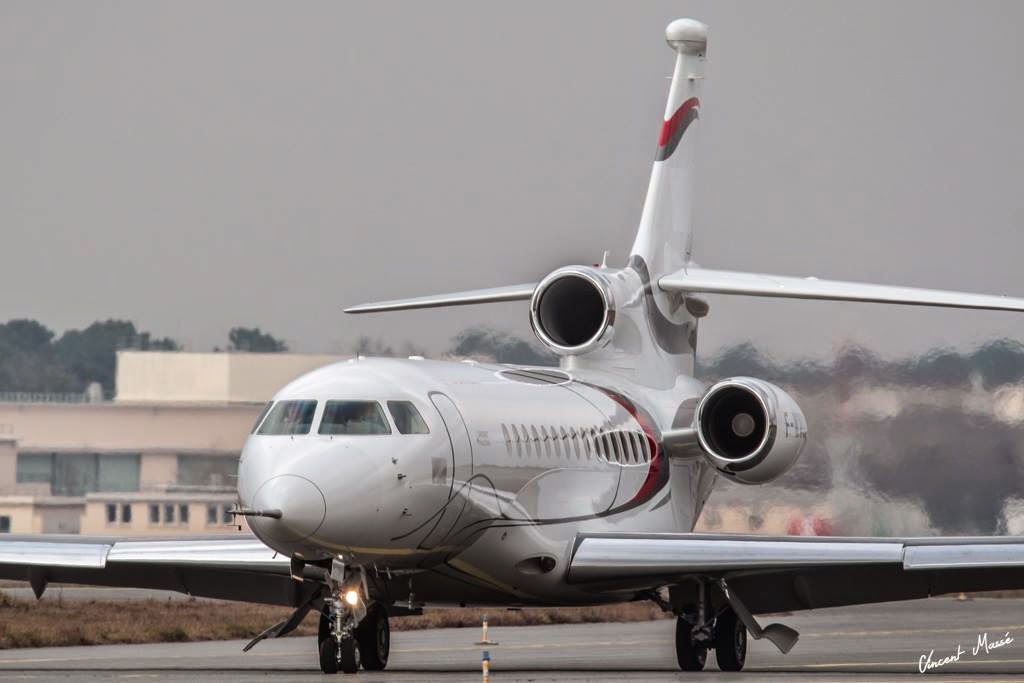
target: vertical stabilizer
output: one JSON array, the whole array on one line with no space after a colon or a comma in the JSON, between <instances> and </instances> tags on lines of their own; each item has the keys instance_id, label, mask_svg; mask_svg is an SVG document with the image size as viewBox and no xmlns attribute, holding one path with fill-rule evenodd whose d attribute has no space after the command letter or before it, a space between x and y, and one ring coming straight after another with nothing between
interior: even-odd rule
<instances>
[{"instance_id":1,"label":"vertical stabilizer","mask_svg":"<svg viewBox=\"0 0 1024 683\"><path fill-rule=\"evenodd\" d=\"M693 19L681 19L671 22L666 30L666 40L676 54L675 65L652 171L638 231L631 254L646 263L652 282L663 275L676 271L689 261L692 237L692 192L695 170L694 161L707 40L707 25Z\"/></svg>"}]
</instances>

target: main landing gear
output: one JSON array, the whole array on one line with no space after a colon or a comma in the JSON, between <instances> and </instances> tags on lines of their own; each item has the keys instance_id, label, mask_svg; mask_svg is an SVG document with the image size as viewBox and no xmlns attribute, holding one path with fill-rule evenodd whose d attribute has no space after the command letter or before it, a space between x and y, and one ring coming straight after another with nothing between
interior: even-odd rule
<instances>
[{"instance_id":1,"label":"main landing gear","mask_svg":"<svg viewBox=\"0 0 1024 683\"><path fill-rule=\"evenodd\" d=\"M747 649L747 631L730 607L724 607L714 618L703 623L693 617L691 612L677 617L675 640L677 660L681 671L699 671L704 669L709 649L714 649L718 667L721 671L740 671L744 666Z\"/></svg>"},{"instance_id":2,"label":"main landing gear","mask_svg":"<svg viewBox=\"0 0 1024 683\"><path fill-rule=\"evenodd\" d=\"M387 665L390 649L390 631L387 611L382 604L366 602L368 595L364 581L345 581L342 572L332 572L330 587L330 597L325 600L319 623L317 646L320 669L324 673L355 673L361 668L370 671L383 670Z\"/></svg>"},{"instance_id":3,"label":"main landing gear","mask_svg":"<svg viewBox=\"0 0 1024 683\"><path fill-rule=\"evenodd\" d=\"M723 671L741 671L745 663L747 651L748 632L755 639L766 638L784 653L788 653L800 636L795 630L780 624L771 624L762 628L739 598L729 587L724 579L713 580L702 578L685 583L670 586L668 602L656 594L649 596L664 609L677 615L675 641L677 660L680 668L685 671L700 671L705 667L708 650L714 649L718 668Z\"/></svg>"}]
</instances>

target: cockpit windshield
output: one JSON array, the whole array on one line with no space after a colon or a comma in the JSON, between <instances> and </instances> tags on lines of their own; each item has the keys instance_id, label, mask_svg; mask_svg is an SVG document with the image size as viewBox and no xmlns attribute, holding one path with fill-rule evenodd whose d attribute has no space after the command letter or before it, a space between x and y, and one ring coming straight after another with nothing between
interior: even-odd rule
<instances>
[{"instance_id":1,"label":"cockpit windshield","mask_svg":"<svg viewBox=\"0 0 1024 683\"><path fill-rule=\"evenodd\" d=\"M326 435L358 435L391 434L391 429L379 404L375 401L336 401L326 401L322 419L319 428L319 433Z\"/></svg>"},{"instance_id":2,"label":"cockpit windshield","mask_svg":"<svg viewBox=\"0 0 1024 683\"><path fill-rule=\"evenodd\" d=\"M388 401L387 405L393 419L398 430L401 434L428 434L429 430L426 425L419 412L412 402L406 401Z\"/></svg>"},{"instance_id":3,"label":"cockpit windshield","mask_svg":"<svg viewBox=\"0 0 1024 683\"><path fill-rule=\"evenodd\" d=\"M317 404L316 400L283 400L275 404L260 427L257 433L261 435L295 435L308 434L312 425L313 419Z\"/></svg>"},{"instance_id":4,"label":"cockpit windshield","mask_svg":"<svg viewBox=\"0 0 1024 683\"><path fill-rule=\"evenodd\" d=\"M271 409L273 405L273 401L271 401L266 404L264 408L255 422L251 431L251 433L255 433Z\"/></svg>"}]
</instances>

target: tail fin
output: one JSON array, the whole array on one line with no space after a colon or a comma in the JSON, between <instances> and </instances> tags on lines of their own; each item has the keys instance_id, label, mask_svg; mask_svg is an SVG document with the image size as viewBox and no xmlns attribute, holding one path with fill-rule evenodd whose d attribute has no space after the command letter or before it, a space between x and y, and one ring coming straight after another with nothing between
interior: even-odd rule
<instances>
[{"instance_id":1,"label":"tail fin","mask_svg":"<svg viewBox=\"0 0 1024 683\"><path fill-rule=\"evenodd\" d=\"M692 190L695 171L695 142L707 40L707 25L693 19L681 19L671 22L666 30L666 40L677 55L664 118L658 141L658 145L638 231L631 254L646 263L652 281L677 270L689 261L692 241Z\"/></svg>"}]
</instances>

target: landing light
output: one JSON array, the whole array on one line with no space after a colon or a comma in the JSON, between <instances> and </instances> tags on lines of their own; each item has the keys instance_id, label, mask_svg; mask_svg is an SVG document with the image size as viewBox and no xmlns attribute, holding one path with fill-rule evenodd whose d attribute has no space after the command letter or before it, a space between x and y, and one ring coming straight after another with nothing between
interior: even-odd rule
<instances>
[{"instance_id":1,"label":"landing light","mask_svg":"<svg viewBox=\"0 0 1024 683\"><path fill-rule=\"evenodd\" d=\"M345 592L344 597L345 602L350 606L354 607L358 604L359 600L359 592L353 589L351 589Z\"/></svg>"}]
</instances>

